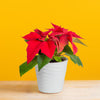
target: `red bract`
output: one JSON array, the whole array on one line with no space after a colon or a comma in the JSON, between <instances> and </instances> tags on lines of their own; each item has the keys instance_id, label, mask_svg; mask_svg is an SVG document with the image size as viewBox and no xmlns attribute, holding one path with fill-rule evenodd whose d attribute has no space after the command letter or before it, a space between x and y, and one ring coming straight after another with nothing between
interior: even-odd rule
<instances>
[{"instance_id":1,"label":"red bract","mask_svg":"<svg viewBox=\"0 0 100 100\"><path fill-rule=\"evenodd\" d=\"M28 40L27 44L28 42L27 53L27 63L30 63L38 52L41 50L41 53L43 53L47 56L52 59L52 57L54 53L56 47L54 41L50 40L46 40L45 42L46 35L50 32L49 31L45 32L39 31L41 30L36 29L35 32L32 32L27 35L23 37L24 39Z\"/></svg>"},{"instance_id":2,"label":"red bract","mask_svg":"<svg viewBox=\"0 0 100 100\"><path fill-rule=\"evenodd\" d=\"M44 32L40 31L39 29L35 29L34 31L39 34L40 34L42 38L47 36L50 31L51 30Z\"/></svg>"},{"instance_id":3,"label":"red bract","mask_svg":"<svg viewBox=\"0 0 100 100\"><path fill-rule=\"evenodd\" d=\"M49 29L47 30L49 31L43 32L41 30L37 29L34 30L34 32L31 32L23 37L27 43L28 44L27 51L27 62L25 62L21 65L20 66L20 76L21 76L28 71L34 67L38 64L38 71L39 71L47 64L51 62L60 62L64 60L65 60L65 56L63 55L69 56L70 58L74 63L80 65L78 66L83 66L83 65L79 57L74 54L77 52L77 48L74 43L74 42L79 43L85 45L80 39L77 38L79 38L83 39L82 38L74 32L70 31L68 31L68 30L57 25L52 24L53 26L53 28ZM69 45L69 41L72 45L73 51L71 49ZM61 54L64 53L64 55ZM57 47L57 51L56 49Z\"/></svg>"},{"instance_id":4,"label":"red bract","mask_svg":"<svg viewBox=\"0 0 100 100\"><path fill-rule=\"evenodd\" d=\"M34 32L31 32L27 35L23 37L24 39L28 40L27 55L27 63L31 62L36 55L41 49L41 53L45 54L47 56L52 59L52 57L54 54L56 48L57 46L57 51L58 53L62 52L64 48L68 43L69 41L72 45L74 55L77 51L77 48L73 42L73 37L76 38L82 38L74 32L70 31L68 31L68 30L56 25L52 24L54 28L47 30L49 31L43 32L38 29L35 29ZM48 33L51 32L51 34ZM48 37L50 38L47 38Z\"/></svg>"},{"instance_id":5,"label":"red bract","mask_svg":"<svg viewBox=\"0 0 100 100\"><path fill-rule=\"evenodd\" d=\"M59 26L52 24L54 28L48 30L52 31L53 32L49 35L50 39L51 37L53 41L54 40L57 46L57 50L59 54L64 48L66 44L67 45L69 41L72 45L74 55L77 51L77 48L73 42L73 37L78 38L82 38L80 36L75 33L71 31L69 31L66 29L62 28Z\"/></svg>"}]
</instances>

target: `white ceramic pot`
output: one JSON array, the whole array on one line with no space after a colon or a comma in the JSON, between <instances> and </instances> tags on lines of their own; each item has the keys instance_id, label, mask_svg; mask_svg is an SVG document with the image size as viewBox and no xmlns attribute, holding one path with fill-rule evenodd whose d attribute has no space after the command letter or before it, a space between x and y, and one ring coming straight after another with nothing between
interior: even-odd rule
<instances>
[{"instance_id":1,"label":"white ceramic pot","mask_svg":"<svg viewBox=\"0 0 100 100\"><path fill-rule=\"evenodd\" d=\"M62 91L64 83L64 82L66 71L68 59L64 60L66 61L58 62L53 63L55 62L49 63L46 65L38 72L38 65L36 66L35 67L37 79L38 87L40 92L49 93L57 93L61 91Z\"/></svg>"}]
</instances>

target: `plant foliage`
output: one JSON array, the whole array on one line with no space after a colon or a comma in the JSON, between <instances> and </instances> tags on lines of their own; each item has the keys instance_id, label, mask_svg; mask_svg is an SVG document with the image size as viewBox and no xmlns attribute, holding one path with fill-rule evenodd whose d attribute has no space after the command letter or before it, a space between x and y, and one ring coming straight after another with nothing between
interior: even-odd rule
<instances>
[{"instance_id":1,"label":"plant foliage","mask_svg":"<svg viewBox=\"0 0 100 100\"><path fill-rule=\"evenodd\" d=\"M83 66L83 65L80 59L76 54L78 50L75 44L75 43L79 43L85 46L87 46L79 39L84 39L78 35L74 32L70 31L68 31L68 29L63 28L57 25L52 24L53 26L54 27L47 30L48 31L42 32L41 30L37 29L34 30L34 32L31 32L23 37L28 45L27 50L27 61L21 65L20 66L20 76L24 75L27 72L34 67L34 66L38 64L38 71L40 71L44 66L50 62L54 61L59 62L61 62L64 57L65 57L64 55L65 55L69 57L70 57L70 58L74 63L80 65L78 66ZM72 49L70 48L69 43L70 42L72 46ZM63 55L62 54L63 52L65 54Z\"/></svg>"}]
</instances>

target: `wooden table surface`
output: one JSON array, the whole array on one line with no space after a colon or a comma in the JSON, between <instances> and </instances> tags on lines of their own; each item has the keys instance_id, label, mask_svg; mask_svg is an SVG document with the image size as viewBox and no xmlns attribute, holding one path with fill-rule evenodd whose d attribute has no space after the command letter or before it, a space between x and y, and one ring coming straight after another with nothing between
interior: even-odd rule
<instances>
[{"instance_id":1,"label":"wooden table surface","mask_svg":"<svg viewBox=\"0 0 100 100\"><path fill-rule=\"evenodd\" d=\"M63 91L57 94L47 94L41 93L38 91L37 82L33 81L0 81L0 100L100 100L100 82L99 80L93 81L89 81L89 80L87 81L65 81L64 87Z\"/></svg>"}]
</instances>

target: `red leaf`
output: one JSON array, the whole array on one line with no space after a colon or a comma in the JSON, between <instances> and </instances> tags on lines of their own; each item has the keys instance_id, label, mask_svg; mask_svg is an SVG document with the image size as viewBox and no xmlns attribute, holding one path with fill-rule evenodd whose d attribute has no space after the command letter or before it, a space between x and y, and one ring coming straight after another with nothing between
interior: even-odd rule
<instances>
[{"instance_id":1,"label":"red leaf","mask_svg":"<svg viewBox=\"0 0 100 100\"><path fill-rule=\"evenodd\" d=\"M64 48L66 44L67 46L68 42L67 35L62 35L61 37L60 35L59 41L60 39L58 48L57 50L59 54Z\"/></svg>"},{"instance_id":2,"label":"red leaf","mask_svg":"<svg viewBox=\"0 0 100 100\"><path fill-rule=\"evenodd\" d=\"M27 63L31 62L35 56L39 51L41 47L42 42L37 40L33 40L26 42L28 43L27 52Z\"/></svg>"},{"instance_id":3,"label":"red leaf","mask_svg":"<svg viewBox=\"0 0 100 100\"><path fill-rule=\"evenodd\" d=\"M38 29L33 30L40 35L41 35L42 31Z\"/></svg>"},{"instance_id":4,"label":"red leaf","mask_svg":"<svg viewBox=\"0 0 100 100\"><path fill-rule=\"evenodd\" d=\"M51 23L54 28L59 28L59 26L52 23Z\"/></svg>"},{"instance_id":5,"label":"red leaf","mask_svg":"<svg viewBox=\"0 0 100 100\"><path fill-rule=\"evenodd\" d=\"M69 31L67 34L67 38L72 44L72 35Z\"/></svg>"},{"instance_id":6,"label":"red leaf","mask_svg":"<svg viewBox=\"0 0 100 100\"><path fill-rule=\"evenodd\" d=\"M48 34L50 31L51 30L44 32L41 31L38 29L33 30L41 36L44 37L47 35L48 35Z\"/></svg>"},{"instance_id":7,"label":"red leaf","mask_svg":"<svg viewBox=\"0 0 100 100\"><path fill-rule=\"evenodd\" d=\"M76 54L77 50L77 48L73 42L72 37L71 31L70 33L69 31L67 37L70 42L71 42L73 50L73 53Z\"/></svg>"},{"instance_id":8,"label":"red leaf","mask_svg":"<svg viewBox=\"0 0 100 100\"><path fill-rule=\"evenodd\" d=\"M51 30L44 32L43 31L44 36L48 35L48 34L50 31Z\"/></svg>"},{"instance_id":9,"label":"red leaf","mask_svg":"<svg viewBox=\"0 0 100 100\"><path fill-rule=\"evenodd\" d=\"M73 53L76 54L77 52L77 48L75 44L73 43L72 42Z\"/></svg>"},{"instance_id":10,"label":"red leaf","mask_svg":"<svg viewBox=\"0 0 100 100\"><path fill-rule=\"evenodd\" d=\"M43 43L41 47L41 53L43 53L47 56L52 59L52 57L55 51L56 47L54 42L49 40L44 42Z\"/></svg>"},{"instance_id":11,"label":"red leaf","mask_svg":"<svg viewBox=\"0 0 100 100\"><path fill-rule=\"evenodd\" d=\"M62 26L58 26L54 24L52 24L54 28L53 30L53 28L48 30L52 31L51 36L60 36L66 33L67 31L68 33L68 30L63 28L60 27Z\"/></svg>"},{"instance_id":12,"label":"red leaf","mask_svg":"<svg viewBox=\"0 0 100 100\"><path fill-rule=\"evenodd\" d=\"M56 32L63 32L63 28L60 27L62 26L58 26L54 24L52 24L54 28L55 29L51 29L51 31Z\"/></svg>"},{"instance_id":13,"label":"red leaf","mask_svg":"<svg viewBox=\"0 0 100 100\"><path fill-rule=\"evenodd\" d=\"M68 33L68 29L64 29L63 27L63 31L65 35L66 34Z\"/></svg>"},{"instance_id":14,"label":"red leaf","mask_svg":"<svg viewBox=\"0 0 100 100\"><path fill-rule=\"evenodd\" d=\"M60 36L64 34L63 32L53 32L48 36Z\"/></svg>"},{"instance_id":15,"label":"red leaf","mask_svg":"<svg viewBox=\"0 0 100 100\"><path fill-rule=\"evenodd\" d=\"M24 36L23 38L27 40L32 40L41 38L41 36L35 32L30 32L30 33Z\"/></svg>"},{"instance_id":16,"label":"red leaf","mask_svg":"<svg viewBox=\"0 0 100 100\"><path fill-rule=\"evenodd\" d=\"M59 39L55 36L50 36L50 40L54 41L57 47L57 51L59 48Z\"/></svg>"},{"instance_id":17,"label":"red leaf","mask_svg":"<svg viewBox=\"0 0 100 100\"><path fill-rule=\"evenodd\" d=\"M81 37L74 32L70 31L69 31L71 35L72 33L72 37L79 38L83 39L81 38L83 37Z\"/></svg>"}]
</instances>

